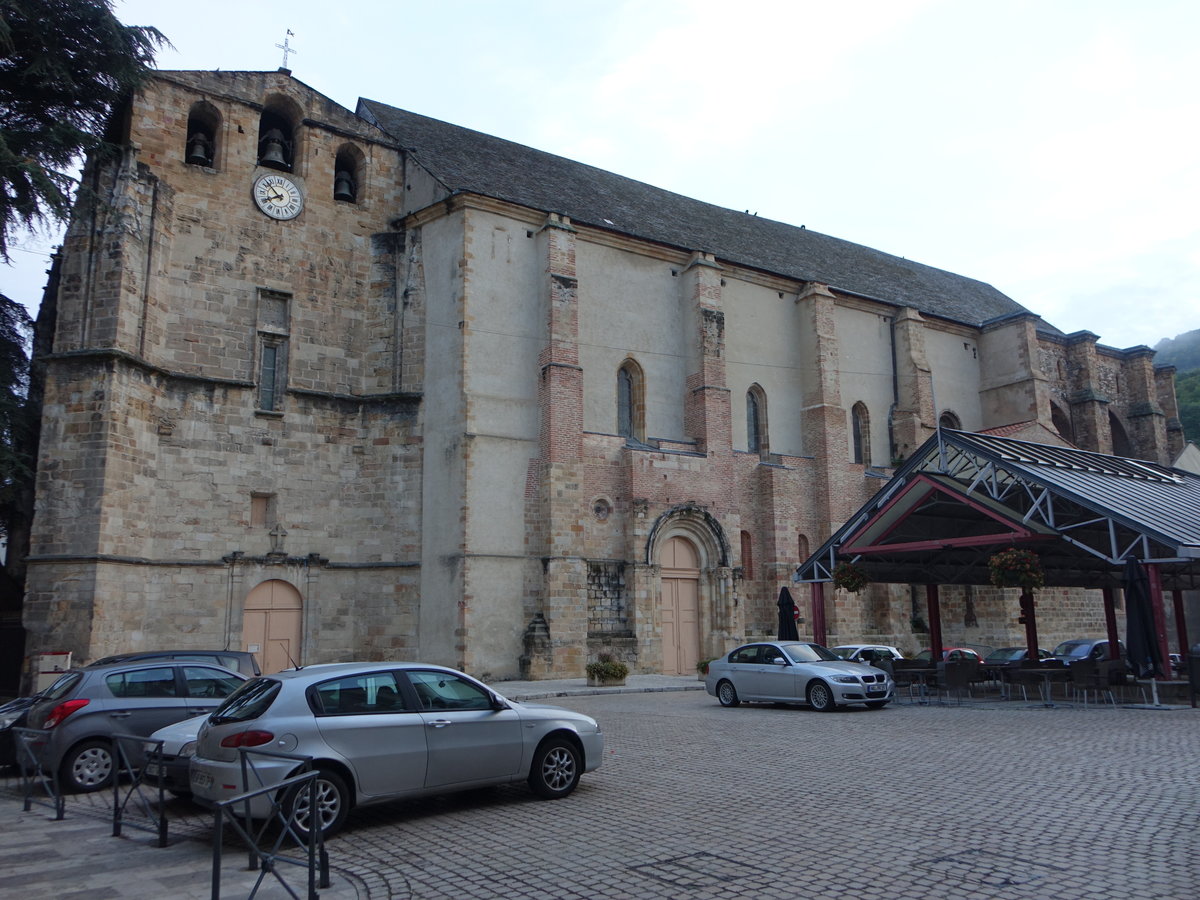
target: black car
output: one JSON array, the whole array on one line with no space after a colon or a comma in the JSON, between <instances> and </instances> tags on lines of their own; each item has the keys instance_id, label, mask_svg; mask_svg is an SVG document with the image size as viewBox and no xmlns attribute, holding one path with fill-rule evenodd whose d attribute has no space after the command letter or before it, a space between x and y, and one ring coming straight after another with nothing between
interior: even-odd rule
<instances>
[{"instance_id":1,"label":"black car","mask_svg":"<svg viewBox=\"0 0 1200 900\"><path fill-rule=\"evenodd\" d=\"M0 706L0 767L16 765L17 761L15 744L11 728L16 727L25 727L28 710L39 700L40 694L27 697L18 697Z\"/></svg>"},{"instance_id":2,"label":"black car","mask_svg":"<svg viewBox=\"0 0 1200 900\"><path fill-rule=\"evenodd\" d=\"M1104 661L1110 658L1108 641L1103 639L1073 639L1060 643L1054 650L1051 658L1060 661L1065 665L1082 660ZM1126 648L1123 642L1118 641L1119 657L1128 663Z\"/></svg>"}]
</instances>

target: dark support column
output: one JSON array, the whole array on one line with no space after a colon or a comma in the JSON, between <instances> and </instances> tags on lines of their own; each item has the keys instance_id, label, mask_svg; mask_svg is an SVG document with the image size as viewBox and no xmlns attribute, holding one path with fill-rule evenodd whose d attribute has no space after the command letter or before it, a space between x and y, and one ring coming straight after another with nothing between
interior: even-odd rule
<instances>
[{"instance_id":1,"label":"dark support column","mask_svg":"<svg viewBox=\"0 0 1200 900\"><path fill-rule=\"evenodd\" d=\"M1189 652L1188 633L1184 610L1182 590L1173 590L1172 595L1179 654L1186 664Z\"/></svg>"},{"instance_id":2,"label":"dark support column","mask_svg":"<svg viewBox=\"0 0 1200 900\"><path fill-rule=\"evenodd\" d=\"M823 646L826 644L826 628L823 583L812 582L811 589L812 624L814 642Z\"/></svg>"},{"instance_id":3,"label":"dark support column","mask_svg":"<svg viewBox=\"0 0 1200 900\"><path fill-rule=\"evenodd\" d=\"M938 585L929 583L926 587L927 601L927 609L929 618L930 636L931 663L935 665L942 661L943 643L940 616L940 605Z\"/></svg>"},{"instance_id":4,"label":"dark support column","mask_svg":"<svg viewBox=\"0 0 1200 900\"><path fill-rule=\"evenodd\" d=\"M1021 619L1025 626L1027 646L1027 651L1031 659L1035 661L1039 658L1039 642L1036 623L1036 617L1034 596L1031 589L1023 588L1020 598Z\"/></svg>"},{"instance_id":5,"label":"dark support column","mask_svg":"<svg viewBox=\"0 0 1200 900\"><path fill-rule=\"evenodd\" d=\"M1114 593L1112 587L1106 587L1102 589L1108 642L1109 660L1115 660L1120 658L1120 649L1115 610Z\"/></svg>"},{"instance_id":6,"label":"dark support column","mask_svg":"<svg viewBox=\"0 0 1200 900\"><path fill-rule=\"evenodd\" d=\"M1163 603L1161 574L1157 565L1147 563L1145 567L1149 577L1150 597L1155 633L1162 665L1162 673L1159 680L1170 679L1171 675L1169 660L1169 649L1166 632L1165 613Z\"/></svg>"}]
</instances>

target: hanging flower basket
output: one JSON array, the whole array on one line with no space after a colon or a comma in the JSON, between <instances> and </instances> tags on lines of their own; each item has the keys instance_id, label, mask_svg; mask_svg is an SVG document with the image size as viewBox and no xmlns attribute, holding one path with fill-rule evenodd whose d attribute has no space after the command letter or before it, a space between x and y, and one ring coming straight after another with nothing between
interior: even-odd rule
<instances>
[{"instance_id":1,"label":"hanging flower basket","mask_svg":"<svg viewBox=\"0 0 1200 900\"><path fill-rule=\"evenodd\" d=\"M1025 589L1041 588L1044 584L1044 576L1039 557L1032 551L1015 548L1010 548L992 555L988 564L991 584L997 587L1006 588L1019 587Z\"/></svg>"},{"instance_id":2,"label":"hanging flower basket","mask_svg":"<svg viewBox=\"0 0 1200 900\"><path fill-rule=\"evenodd\" d=\"M850 592L858 592L870 583L870 579L862 569L849 562L842 562L835 567L832 580L835 586Z\"/></svg>"}]
</instances>

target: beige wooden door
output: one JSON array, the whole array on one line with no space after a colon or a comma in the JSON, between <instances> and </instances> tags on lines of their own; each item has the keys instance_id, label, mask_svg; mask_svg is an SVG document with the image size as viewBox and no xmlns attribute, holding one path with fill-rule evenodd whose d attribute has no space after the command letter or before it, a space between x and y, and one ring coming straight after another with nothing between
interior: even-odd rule
<instances>
[{"instance_id":1,"label":"beige wooden door","mask_svg":"<svg viewBox=\"0 0 1200 900\"><path fill-rule=\"evenodd\" d=\"M255 653L264 673L272 673L301 664L301 650L302 598L294 586L279 580L268 580L256 586L246 598L243 621L243 649Z\"/></svg>"},{"instance_id":2,"label":"beige wooden door","mask_svg":"<svg viewBox=\"0 0 1200 900\"><path fill-rule=\"evenodd\" d=\"M674 537L666 542L660 555L661 589L660 607L661 611L663 650L663 674L691 674L695 672L699 657L698 589L699 585L699 558L694 546L684 538Z\"/></svg>"}]
</instances>

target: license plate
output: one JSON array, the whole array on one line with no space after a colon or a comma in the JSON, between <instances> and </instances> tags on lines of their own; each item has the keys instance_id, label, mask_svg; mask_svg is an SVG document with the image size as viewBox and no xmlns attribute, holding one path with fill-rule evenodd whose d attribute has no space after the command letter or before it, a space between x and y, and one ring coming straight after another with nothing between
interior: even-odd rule
<instances>
[{"instance_id":1,"label":"license plate","mask_svg":"<svg viewBox=\"0 0 1200 900\"><path fill-rule=\"evenodd\" d=\"M192 785L199 788L207 788L211 787L213 780L211 775L207 773L195 771L190 772L190 780Z\"/></svg>"},{"instance_id":2,"label":"license plate","mask_svg":"<svg viewBox=\"0 0 1200 900\"><path fill-rule=\"evenodd\" d=\"M158 777L161 773L160 766L156 763L148 763L144 769L144 775L152 777Z\"/></svg>"}]
</instances>

